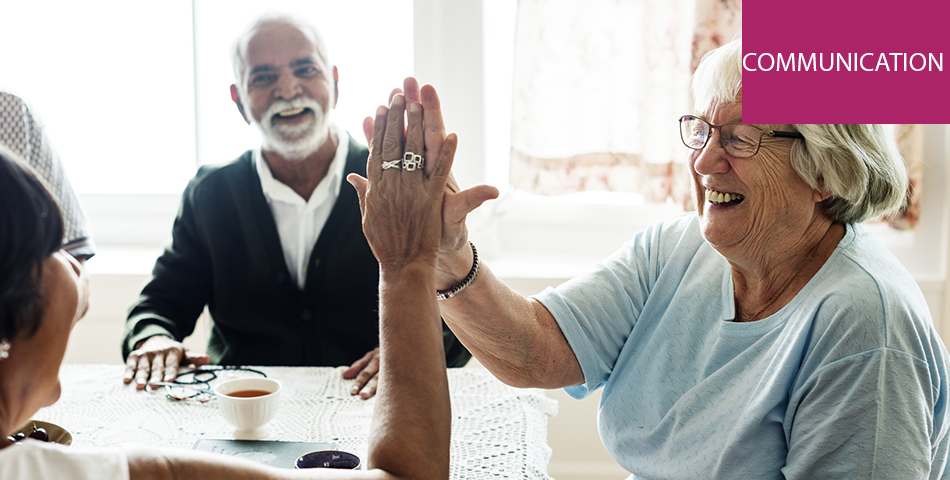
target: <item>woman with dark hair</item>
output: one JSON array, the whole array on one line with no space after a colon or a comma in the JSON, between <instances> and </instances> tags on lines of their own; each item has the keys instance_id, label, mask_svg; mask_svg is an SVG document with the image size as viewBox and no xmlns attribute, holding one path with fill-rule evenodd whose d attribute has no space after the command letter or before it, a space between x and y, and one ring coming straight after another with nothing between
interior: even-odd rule
<instances>
[{"instance_id":1,"label":"woman with dark hair","mask_svg":"<svg viewBox=\"0 0 950 480\"><path fill-rule=\"evenodd\" d=\"M0 338L7 339L20 330L32 335L39 326L45 304L35 301L39 296L45 260L59 250L61 246L57 239L63 238L64 228L62 218L55 201L34 175L5 161L3 173L0 177L0 222L0 250L6 254L0 259L0 272L10 272L16 275L4 275L0 280L0 301L3 307L0 311ZM17 197L16 192L27 192L22 197ZM5 157L13 154L7 150Z\"/></svg>"},{"instance_id":2,"label":"woman with dark hair","mask_svg":"<svg viewBox=\"0 0 950 480\"><path fill-rule=\"evenodd\" d=\"M0 149L0 478L53 478L69 480L182 479L300 479L329 477L327 470L292 470L269 467L243 459L192 451L133 448L69 448L28 438L16 443L7 438L39 409L55 402L61 393L58 375L72 326L85 313L88 302L83 270L76 260L60 250L63 236L62 218L52 197L33 173L8 150ZM431 293L435 284L434 264L442 225L437 215L417 224L416 237L411 243L393 244L382 234L401 226L397 218L367 213L362 220L375 254L380 257L380 383L386 386L379 390L369 439L368 470L335 473L332 478L364 479L447 478L449 470L450 409L441 322L435 297ZM445 153L429 159L445 174L424 181L435 191L444 188L454 153L454 144L446 143ZM378 212L393 201L389 191L377 189L360 202L365 211ZM409 112L409 137L422 138L422 101ZM402 123L386 131L387 143L405 143ZM404 180L409 184L423 181L413 173L407 173ZM379 164L378 152L370 156L371 164ZM401 119L404 103L394 109Z\"/></svg>"}]
</instances>

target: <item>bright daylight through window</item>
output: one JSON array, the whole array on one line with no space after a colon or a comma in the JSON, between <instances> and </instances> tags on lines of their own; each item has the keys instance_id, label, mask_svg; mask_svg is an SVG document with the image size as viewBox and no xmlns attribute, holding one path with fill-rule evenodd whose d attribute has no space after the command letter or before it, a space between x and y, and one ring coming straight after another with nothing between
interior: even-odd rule
<instances>
[{"instance_id":1,"label":"bright daylight through window","mask_svg":"<svg viewBox=\"0 0 950 480\"><path fill-rule=\"evenodd\" d=\"M325 37L340 74L340 96L333 118L363 143L361 123L413 69L412 0L379 0L355 2L311 1L247 1L175 0L148 3L107 0L92 3L61 0L35 0L28 2L5 2L2 14L8 20L0 31L0 88L23 97L44 124L78 194L179 194L199 164L228 162L259 143L258 130L244 123L228 94L233 78L229 50L236 35L254 18L264 12L292 12L317 25ZM378 36L391 31L392 25L405 25L405 35ZM388 55L377 55L383 44ZM352 22L336 21L343 18L359 19Z\"/></svg>"}]
</instances>

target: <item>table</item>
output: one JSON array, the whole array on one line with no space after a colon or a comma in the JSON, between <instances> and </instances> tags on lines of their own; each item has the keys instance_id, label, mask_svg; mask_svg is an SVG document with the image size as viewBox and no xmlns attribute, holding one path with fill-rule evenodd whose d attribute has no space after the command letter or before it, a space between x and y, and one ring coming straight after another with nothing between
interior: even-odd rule
<instances>
[{"instance_id":1,"label":"table","mask_svg":"<svg viewBox=\"0 0 950 480\"><path fill-rule=\"evenodd\" d=\"M232 429L220 416L216 402L170 401L161 394L144 393L121 383L124 365L65 364L61 370L62 396L56 404L40 410L33 418L58 424L73 433L74 445L101 446L133 444L191 449L197 440L203 438L232 438ZM557 403L541 390L513 388L503 384L486 370L479 368L453 368L448 371L453 416L452 427L450 479L549 479L546 468L551 452L546 440L548 419L557 413ZM343 367L253 367L282 382L281 405L275 418L267 424L268 439L338 443L338 448L365 457L374 399L362 400L349 394L351 382L342 379ZM220 373L217 382L233 376L254 376L247 373Z\"/></svg>"}]
</instances>

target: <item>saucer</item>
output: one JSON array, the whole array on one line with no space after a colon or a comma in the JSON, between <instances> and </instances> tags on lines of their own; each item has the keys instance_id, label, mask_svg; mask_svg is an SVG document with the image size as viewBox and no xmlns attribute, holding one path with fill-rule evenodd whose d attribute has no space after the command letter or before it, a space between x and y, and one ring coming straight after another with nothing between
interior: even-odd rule
<instances>
[{"instance_id":1,"label":"saucer","mask_svg":"<svg viewBox=\"0 0 950 480\"><path fill-rule=\"evenodd\" d=\"M30 420L24 425L17 429L13 434L22 433L28 436L33 430L34 425L38 428L42 428L46 430L50 442L68 446L72 444L72 436L69 431L53 423L37 420Z\"/></svg>"}]
</instances>

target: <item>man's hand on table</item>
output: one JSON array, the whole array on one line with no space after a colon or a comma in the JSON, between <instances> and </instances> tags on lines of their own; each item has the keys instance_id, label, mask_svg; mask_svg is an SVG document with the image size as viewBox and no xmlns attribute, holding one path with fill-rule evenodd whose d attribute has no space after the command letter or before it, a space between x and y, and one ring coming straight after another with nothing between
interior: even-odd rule
<instances>
[{"instance_id":1,"label":"man's hand on table","mask_svg":"<svg viewBox=\"0 0 950 480\"><path fill-rule=\"evenodd\" d=\"M377 389L380 355L380 350L378 347L369 352L363 357L352 364L343 374L343 379L356 379L351 391L352 395L359 394L362 399L368 399L372 397L376 394Z\"/></svg>"},{"instance_id":2,"label":"man's hand on table","mask_svg":"<svg viewBox=\"0 0 950 480\"><path fill-rule=\"evenodd\" d=\"M177 377L178 369L181 364L192 364L196 366L207 365L211 358L204 354L194 354L184 348L183 344L169 337L162 335L150 337L136 345L136 349L130 353L127 359L123 381L127 384L135 380L137 389L141 390L145 389L147 383L160 382L172 382Z\"/></svg>"}]
</instances>

